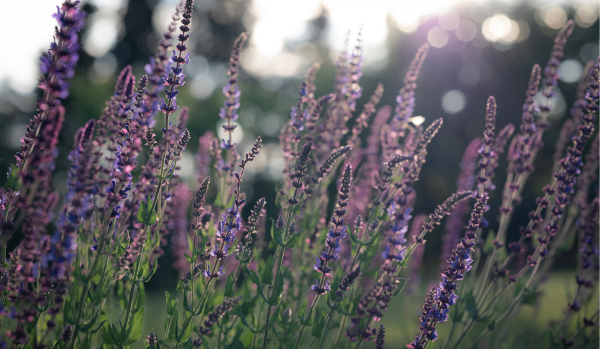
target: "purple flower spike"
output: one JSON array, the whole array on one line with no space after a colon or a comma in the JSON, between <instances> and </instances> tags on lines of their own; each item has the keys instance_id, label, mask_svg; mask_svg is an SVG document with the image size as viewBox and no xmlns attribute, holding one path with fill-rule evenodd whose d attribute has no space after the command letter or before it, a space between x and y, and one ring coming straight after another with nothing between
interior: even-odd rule
<instances>
[{"instance_id":1,"label":"purple flower spike","mask_svg":"<svg viewBox=\"0 0 600 349\"><path fill-rule=\"evenodd\" d=\"M404 85L400 91L396 99L397 105L394 112L394 116L392 122L392 130L399 133L406 125L413 112L415 104L415 97L414 97L416 86L416 81L420 72L420 70L429 50L429 44L425 43L419 49L411 63L404 79Z\"/></svg>"},{"instance_id":2,"label":"purple flower spike","mask_svg":"<svg viewBox=\"0 0 600 349\"><path fill-rule=\"evenodd\" d=\"M240 98L241 92L238 85L239 63L240 56L245 42L248 36L247 32L243 33L236 39L230 59L228 72L229 78L226 84L223 88L223 94L225 95L226 99L223 106L220 111L219 116L227 121L227 124L222 127L229 136L228 142L224 140L220 147L223 149L231 149L236 146L232 141L232 133L237 126L230 123L238 119L237 111L240 106Z\"/></svg>"},{"instance_id":3,"label":"purple flower spike","mask_svg":"<svg viewBox=\"0 0 600 349\"><path fill-rule=\"evenodd\" d=\"M458 297L454 292L457 288L456 281L462 280L464 274L470 270L473 261L470 256L470 252L475 243L476 233L481 223L483 214L488 200L488 195L483 193L478 199L473 209L465 237L452 252L452 256L449 258L447 270L442 275L442 281L438 288L432 288L426 298L421 317L420 333L413 342L406 346L411 349L419 349L426 348L429 341L437 340L436 324L447 321L450 309L448 308L455 304Z\"/></svg>"},{"instance_id":4,"label":"purple flower spike","mask_svg":"<svg viewBox=\"0 0 600 349\"><path fill-rule=\"evenodd\" d=\"M331 227L327 234L326 244L326 248L321 254L320 258L317 258L317 264L314 265L314 269L322 274L321 280L316 283L312 288L319 295L329 292L330 288L326 285L330 282L325 280L325 277L330 276L331 269L328 265L329 261L334 261L340 258L339 253L341 249L340 240L344 238L347 234L347 229L344 218L346 214L346 208L348 203L350 188L352 180L352 166L348 164L344 167L336 208L331 219Z\"/></svg>"}]
</instances>

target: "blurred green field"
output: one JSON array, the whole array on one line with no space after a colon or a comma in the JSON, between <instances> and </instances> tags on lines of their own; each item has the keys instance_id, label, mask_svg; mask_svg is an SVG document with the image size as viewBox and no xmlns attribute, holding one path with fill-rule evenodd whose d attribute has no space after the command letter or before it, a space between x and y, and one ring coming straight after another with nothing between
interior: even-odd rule
<instances>
[{"instance_id":1,"label":"blurred green field","mask_svg":"<svg viewBox=\"0 0 600 349\"><path fill-rule=\"evenodd\" d=\"M502 337L500 349L517 348L546 348L549 340L549 331L564 313L570 298L575 289L574 273L561 272L552 274L541 288L542 295L534 305L525 305L513 323L507 335ZM411 294L403 293L392 300L387 312L381 321L386 327L386 343L385 348L404 348L405 344L413 339L418 330L420 312L430 280L423 280L417 290ZM144 338L153 328L159 334L159 338L163 338L165 313L166 309L164 293L153 292L146 295L146 304L144 328ZM572 323L572 328L586 314L592 314L598 307L598 289L595 289L587 309L583 308L577 315ZM441 347L452 324L448 322L438 326L439 339L428 347L437 348ZM501 326L498 326L492 336L488 337L488 341L480 344L478 348L492 348ZM596 329L593 342L576 348L598 348L598 330ZM459 348L469 348L471 342L467 339ZM370 342L363 348L374 348L374 343ZM140 341L134 348L145 348ZM110 315L117 317L119 313ZM485 328L482 323L479 328ZM592 331L585 332L589 335ZM477 333L480 331L471 331Z\"/></svg>"}]
</instances>

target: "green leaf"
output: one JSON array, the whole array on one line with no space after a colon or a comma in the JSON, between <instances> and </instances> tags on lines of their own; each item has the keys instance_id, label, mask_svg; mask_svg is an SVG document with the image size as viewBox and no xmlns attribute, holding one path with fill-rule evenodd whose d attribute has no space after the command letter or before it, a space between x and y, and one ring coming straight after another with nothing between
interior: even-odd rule
<instances>
[{"instance_id":1,"label":"green leaf","mask_svg":"<svg viewBox=\"0 0 600 349\"><path fill-rule=\"evenodd\" d=\"M192 257L190 256L186 253L184 253L185 258L188 263L192 263ZM191 247L191 244L190 245Z\"/></svg>"},{"instance_id":2,"label":"green leaf","mask_svg":"<svg viewBox=\"0 0 600 349\"><path fill-rule=\"evenodd\" d=\"M491 331L493 331L495 327L495 319L491 319L493 320L489 322L487 326L487 328Z\"/></svg>"},{"instance_id":3,"label":"green leaf","mask_svg":"<svg viewBox=\"0 0 600 349\"><path fill-rule=\"evenodd\" d=\"M110 333L111 330L108 321L105 321L103 324L103 330L101 336L103 340L104 343L109 344L114 344L113 337Z\"/></svg>"},{"instance_id":4,"label":"green leaf","mask_svg":"<svg viewBox=\"0 0 600 349\"><path fill-rule=\"evenodd\" d=\"M378 236L374 238L367 244L368 246L365 251L361 254L360 253L359 259L363 261L368 263L369 262L378 254L379 246L377 242L375 242L379 240Z\"/></svg>"},{"instance_id":5,"label":"green leaf","mask_svg":"<svg viewBox=\"0 0 600 349\"><path fill-rule=\"evenodd\" d=\"M165 291L166 296L167 312L168 315L173 315L173 314L175 311L176 306L174 300L172 300L172 298L169 292Z\"/></svg>"},{"instance_id":6,"label":"green leaf","mask_svg":"<svg viewBox=\"0 0 600 349\"><path fill-rule=\"evenodd\" d=\"M269 299L269 303L272 305L277 305L281 302L283 290L283 277L281 271L282 270L279 270L272 293Z\"/></svg>"},{"instance_id":7,"label":"green leaf","mask_svg":"<svg viewBox=\"0 0 600 349\"><path fill-rule=\"evenodd\" d=\"M119 306L124 310L127 309L128 303L127 297L125 294L123 283L118 283L117 288L117 294L119 302Z\"/></svg>"},{"instance_id":8,"label":"green leaf","mask_svg":"<svg viewBox=\"0 0 600 349\"><path fill-rule=\"evenodd\" d=\"M230 273L227 278L225 287L224 296L227 297L233 297L234 295L234 278L233 273Z\"/></svg>"},{"instance_id":9,"label":"green leaf","mask_svg":"<svg viewBox=\"0 0 600 349\"><path fill-rule=\"evenodd\" d=\"M472 292L471 292L466 295L465 300L465 309L471 316L474 320L478 320L479 316L477 309L476 301L474 296Z\"/></svg>"},{"instance_id":10,"label":"green leaf","mask_svg":"<svg viewBox=\"0 0 600 349\"><path fill-rule=\"evenodd\" d=\"M305 311L307 306L308 301L308 297L307 299L306 297L300 308L298 312L298 317L299 319L303 319Z\"/></svg>"},{"instance_id":11,"label":"green leaf","mask_svg":"<svg viewBox=\"0 0 600 349\"><path fill-rule=\"evenodd\" d=\"M460 322L462 318L463 314L463 312L461 311L459 311L459 307L457 306L456 305L452 311L451 310L450 317L453 323L454 322Z\"/></svg>"},{"instance_id":12,"label":"green leaf","mask_svg":"<svg viewBox=\"0 0 600 349\"><path fill-rule=\"evenodd\" d=\"M261 282L258 276L254 271L249 269L246 267L247 274L248 274L251 280L257 287L257 291L265 303L269 303L269 302L263 293L262 289Z\"/></svg>"},{"instance_id":13,"label":"green leaf","mask_svg":"<svg viewBox=\"0 0 600 349\"><path fill-rule=\"evenodd\" d=\"M497 261L499 264L503 262L507 257L508 255L506 247L503 247L499 249L497 255Z\"/></svg>"},{"instance_id":14,"label":"green leaf","mask_svg":"<svg viewBox=\"0 0 600 349\"><path fill-rule=\"evenodd\" d=\"M179 312L175 311L173 317L173 318L168 334L167 339L171 340L175 340L177 338L178 328L177 330L178 324L178 313Z\"/></svg>"},{"instance_id":15,"label":"green leaf","mask_svg":"<svg viewBox=\"0 0 600 349\"><path fill-rule=\"evenodd\" d=\"M358 227L355 229L350 229L350 235L349 233L352 242L359 244L360 244L360 239L358 238L359 234L359 229Z\"/></svg>"},{"instance_id":16,"label":"green leaf","mask_svg":"<svg viewBox=\"0 0 600 349\"><path fill-rule=\"evenodd\" d=\"M142 306L140 310L133 315L132 323L130 329L127 330L128 334L128 337L124 345L129 345L134 343L138 341L141 337L143 331L144 313L144 306Z\"/></svg>"},{"instance_id":17,"label":"green leaf","mask_svg":"<svg viewBox=\"0 0 600 349\"><path fill-rule=\"evenodd\" d=\"M525 289L525 291L522 297L521 302L523 304L530 305L534 305L536 304L538 299L538 295L536 291L529 289Z\"/></svg>"},{"instance_id":18,"label":"green leaf","mask_svg":"<svg viewBox=\"0 0 600 349\"><path fill-rule=\"evenodd\" d=\"M229 347L233 349L245 349L244 345L243 344L239 339L236 338L235 337Z\"/></svg>"},{"instance_id":19,"label":"green leaf","mask_svg":"<svg viewBox=\"0 0 600 349\"><path fill-rule=\"evenodd\" d=\"M150 212L152 208L152 200L149 199L148 201L143 201L140 205L137 216L138 220L138 222L147 225L153 225L156 221L156 212L153 210Z\"/></svg>"},{"instance_id":20,"label":"green leaf","mask_svg":"<svg viewBox=\"0 0 600 349\"><path fill-rule=\"evenodd\" d=\"M16 165L11 165L10 168L10 175L6 181L4 186L8 189L11 189L16 192L19 191L20 187L19 182L19 175L20 169L15 166Z\"/></svg>"},{"instance_id":21,"label":"green leaf","mask_svg":"<svg viewBox=\"0 0 600 349\"><path fill-rule=\"evenodd\" d=\"M325 325L325 317L321 315L321 314L318 308L316 312L312 328L311 333L313 337L321 338Z\"/></svg>"},{"instance_id":22,"label":"green leaf","mask_svg":"<svg viewBox=\"0 0 600 349\"><path fill-rule=\"evenodd\" d=\"M241 323L248 328L251 332L256 334L257 333L261 332L262 329L256 330L255 329L252 325L249 324L247 319L241 307L238 308L238 313Z\"/></svg>"},{"instance_id":23,"label":"green leaf","mask_svg":"<svg viewBox=\"0 0 600 349\"><path fill-rule=\"evenodd\" d=\"M260 272L261 274L261 283L265 284L269 284L269 285L273 283L274 274L273 269L274 271L274 266L275 260L273 256L269 256L265 264L260 264L261 268Z\"/></svg>"},{"instance_id":24,"label":"green leaf","mask_svg":"<svg viewBox=\"0 0 600 349\"><path fill-rule=\"evenodd\" d=\"M306 298L302 305L298 314L298 316L300 319L300 323L306 326L311 326L313 323L313 313L307 314L309 316L305 318L305 316L307 304L308 299Z\"/></svg>"},{"instance_id":25,"label":"green leaf","mask_svg":"<svg viewBox=\"0 0 600 349\"><path fill-rule=\"evenodd\" d=\"M495 235L494 231L490 230L485 240L483 250L485 254L489 254L493 252L494 246L493 242L495 239Z\"/></svg>"},{"instance_id":26,"label":"green leaf","mask_svg":"<svg viewBox=\"0 0 600 349\"><path fill-rule=\"evenodd\" d=\"M95 323L97 317L95 316L88 324L84 324L76 327L79 331L87 334L90 329Z\"/></svg>"},{"instance_id":27,"label":"green leaf","mask_svg":"<svg viewBox=\"0 0 600 349\"><path fill-rule=\"evenodd\" d=\"M188 341L188 339L190 339L192 332L193 326L190 321L190 324L189 322L185 329L181 329L181 333L177 334L179 335L179 342L183 342L181 343Z\"/></svg>"},{"instance_id":28,"label":"green leaf","mask_svg":"<svg viewBox=\"0 0 600 349\"><path fill-rule=\"evenodd\" d=\"M283 240L283 236L284 232L283 229L277 229L275 220L272 219L272 223L271 234L272 239L276 244L280 246L284 246L285 244Z\"/></svg>"},{"instance_id":29,"label":"green leaf","mask_svg":"<svg viewBox=\"0 0 600 349\"><path fill-rule=\"evenodd\" d=\"M139 283L145 283L149 281L155 273L156 273L158 264L155 260L152 271L145 277L140 280L136 281Z\"/></svg>"},{"instance_id":30,"label":"green leaf","mask_svg":"<svg viewBox=\"0 0 600 349\"><path fill-rule=\"evenodd\" d=\"M292 236L291 237L285 245L285 247L292 249L295 247L300 240L301 235L302 235L300 231Z\"/></svg>"},{"instance_id":31,"label":"green leaf","mask_svg":"<svg viewBox=\"0 0 600 349\"><path fill-rule=\"evenodd\" d=\"M189 303L188 301L187 292L184 292L183 297L183 309L188 312L192 313L193 312L193 308L192 307Z\"/></svg>"}]
</instances>

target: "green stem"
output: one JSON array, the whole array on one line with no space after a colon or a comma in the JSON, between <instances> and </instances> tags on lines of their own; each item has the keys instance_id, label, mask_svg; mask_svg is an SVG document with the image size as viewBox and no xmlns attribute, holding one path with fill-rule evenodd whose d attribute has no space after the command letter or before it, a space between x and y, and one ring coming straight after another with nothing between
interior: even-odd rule
<instances>
[{"instance_id":1,"label":"green stem","mask_svg":"<svg viewBox=\"0 0 600 349\"><path fill-rule=\"evenodd\" d=\"M170 326L171 328L173 317L174 319L174 312L170 317L167 325L163 341L163 345L165 345L168 339L168 335L170 331ZM179 301L181 294L179 291L175 301L175 307L176 307Z\"/></svg>"},{"instance_id":2,"label":"green stem","mask_svg":"<svg viewBox=\"0 0 600 349\"><path fill-rule=\"evenodd\" d=\"M261 319L264 308L265 303L264 302L260 302L262 303L261 306L258 317L257 322L259 325L260 323L260 319ZM253 335L252 348L256 348L257 332L254 332Z\"/></svg>"},{"instance_id":3,"label":"green stem","mask_svg":"<svg viewBox=\"0 0 600 349\"><path fill-rule=\"evenodd\" d=\"M265 333L263 343L263 349L266 349L269 341L268 337L269 331L269 327L271 315L271 310L272 306L269 304L267 311L267 316L265 324Z\"/></svg>"},{"instance_id":4,"label":"green stem","mask_svg":"<svg viewBox=\"0 0 600 349\"><path fill-rule=\"evenodd\" d=\"M137 282L135 282L137 275L139 271L140 264L139 255L137 259L136 257L136 266L134 274L132 276L132 283L129 297L128 301L128 305L125 318L124 327L125 331L128 331L127 330L131 316L131 313L134 301L135 293L137 286ZM141 231L142 235L144 233L143 228Z\"/></svg>"},{"instance_id":5,"label":"green stem","mask_svg":"<svg viewBox=\"0 0 600 349\"><path fill-rule=\"evenodd\" d=\"M326 317L325 322L325 327L320 340L319 349L322 349L324 343L326 338L330 323L333 316L333 314L338 305L340 301L338 298L330 310Z\"/></svg>"},{"instance_id":6,"label":"green stem","mask_svg":"<svg viewBox=\"0 0 600 349\"><path fill-rule=\"evenodd\" d=\"M221 347L221 339L223 331L223 319L221 319L219 329L218 340L217 349L220 349Z\"/></svg>"},{"instance_id":7,"label":"green stem","mask_svg":"<svg viewBox=\"0 0 600 349\"><path fill-rule=\"evenodd\" d=\"M302 338L303 333L304 329L306 326L305 324L308 318L309 320L312 315L312 311L313 312L318 302L320 296L321 295L317 294L314 299L309 310L308 314L304 320L303 318L303 322L302 324L298 335L295 343L293 347L293 349L297 349Z\"/></svg>"},{"instance_id":8,"label":"green stem","mask_svg":"<svg viewBox=\"0 0 600 349\"><path fill-rule=\"evenodd\" d=\"M263 342L263 349L267 349L268 339L269 329L271 316L272 306L270 303L267 310L267 316L265 326L265 334ZM280 271L284 256L286 247L285 249L282 245L280 254L278 256L278 261L277 265L275 278L274 285L277 284L280 275ZM291 221L291 214L288 214L288 217ZM286 232L288 227L286 225ZM290 208L290 212L292 211Z\"/></svg>"}]
</instances>

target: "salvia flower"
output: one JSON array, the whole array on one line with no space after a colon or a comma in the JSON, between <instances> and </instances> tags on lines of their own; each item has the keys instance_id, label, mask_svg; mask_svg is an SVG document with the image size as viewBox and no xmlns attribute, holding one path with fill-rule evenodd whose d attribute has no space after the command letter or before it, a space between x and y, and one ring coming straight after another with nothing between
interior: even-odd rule
<instances>
[{"instance_id":1,"label":"salvia flower","mask_svg":"<svg viewBox=\"0 0 600 349\"><path fill-rule=\"evenodd\" d=\"M544 70L544 76L542 94L548 99L554 98L556 95L554 89L557 84L559 76L558 70L560 62L564 55L564 48L568 38L571 34L575 26L574 20L569 20L558 33L555 39L550 58ZM541 107L541 111L546 114L550 111L550 106L547 104Z\"/></svg>"},{"instance_id":2,"label":"salvia flower","mask_svg":"<svg viewBox=\"0 0 600 349\"><path fill-rule=\"evenodd\" d=\"M231 123L239 118L237 112L240 106L240 98L241 92L238 85L239 61L244 44L248 36L248 33L242 33L235 41L232 53L230 58L228 74L229 78L226 84L223 88L223 94L225 95L226 99L222 108L221 108L219 116L227 121L227 124L222 127L229 136L227 140L223 139L221 145L221 149L231 149L235 146L232 143L232 133L237 126Z\"/></svg>"},{"instance_id":3,"label":"salvia flower","mask_svg":"<svg viewBox=\"0 0 600 349\"><path fill-rule=\"evenodd\" d=\"M396 99L397 103L394 113L392 124L392 130L395 132L400 132L406 125L414 110L415 102L414 92L416 88L416 83L420 70L429 50L429 44L425 43L419 49L411 63L404 79L404 85L401 89Z\"/></svg>"},{"instance_id":4,"label":"salvia flower","mask_svg":"<svg viewBox=\"0 0 600 349\"><path fill-rule=\"evenodd\" d=\"M579 250L581 265L581 272L576 276L577 290L573 300L568 306L571 311L577 311L581 308L581 303L589 292L593 285L591 274L591 270L599 252L594 240L598 229L598 221L599 201L596 197L588 211L588 215L582 220L583 228L583 236L581 239L581 247Z\"/></svg>"},{"instance_id":5,"label":"salvia flower","mask_svg":"<svg viewBox=\"0 0 600 349\"><path fill-rule=\"evenodd\" d=\"M147 342L147 348L153 348L158 344L158 340L155 331L153 330L147 337L146 344Z\"/></svg>"},{"instance_id":6,"label":"salvia flower","mask_svg":"<svg viewBox=\"0 0 600 349\"><path fill-rule=\"evenodd\" d=\"M359 84L359 80L362 75L362 62L363 58L362 35L362 24L358 30L357 37L357 41L348 65L348 72L349 76L348 81L348 89L347 93L349 101L348 105L349 105L350 110L355 110L356 103L356 99L360 98L362 94L362 88Z\"/></svg>"},{"instance_id":7,"label":"salvia flower","mask_svg":"<svg viewBox=\"0 0 600 349\"><path fill-rule=\"evenodd\" d=\"M226 300L220 305L216 307L214 311L209 314L208 315L206 320L204 320L203 326L199 326L198 331L199 334L204 336L209 335L212 331L212 326L222 317L238 304L242 297L231 298Z\"/></svg>"},{"instance_id":8,"label":"salvia flower","mask_svg":"<svg viewBox=\"0 0 600 349\"><path fill-rule=\"evenodd\" d=\"M177 102L177 95L179 91L177 89L185 84L184 80L185 76L183 73L182 65L187 65L189 61L190 53L184 54L188 47L184 44L189 38L190 24L193 11L193 0L186 0L183 10L180 29L180 33L178 37L178 43L176 47L177 50L173 50L170 62L175 65L170 67L171 72L165 75L163 79L163 85L167 88L164 90L167 100L161 100L160 105L160 109L165 115L165 127L169 129L169 115L178 109Z\"/></svg>"},{"instance_id":9,"label":"salvia flower","mask_svg":"<svg viewBox=\"0 0 600 349\"><path fill-rule=\"evenodd\" d=\"M328 282L324 282L326 276L330 276L331 267L327 266L330 261L334 261L340 258L339 253L341 249L341 241L347 234L347 229L344 218L349 197L350 188L352 180L352 168L350 164L347 164L344 169L338 196L337 205L331 220L331 227L327 234L326 247L317 260L317 264L314 265L314 269L322 274L321 281L311 288L320 295L329 291Z\"/></svg>"},{"instance_id":10,"label":"salvia flower","mask_svg":"<svg viewBox=\"0 0 600 349\"><path fill-rule=\"evenodd\" d=\"M376 349L382 349L384 348L385 338L385 327L382 323L379 328L377 333L377 337L375 341L376 347Z\"/></svg>"},{"instance_id":11,"label":"salvia flower","mask_svg":"<svg viewBox=\"0 0 600 349\"><path fill-rule=\"evenodd\" d=\"M471 265L473 261L470 256L478 228L481 223L484 210L488 200L488 195L484 194L479 196L472 212L468 227L465 236L455 249L448 261L448 266L446 271L442 275L442 281L438 288L433 288L429 293L426 299L421 318L421 324L420 328L421 332L412 343L408 344L407 347L413 349L421 349L426 347L428 342L437 339L436 324L447 321L450 309L448 308L455 304L458 297L455 293L457 286L455 282L463 279L465 273L471 270Z\"/></svg>"},{"instance_id":12,"label":"salvia flower","mask_svg":"<svg viewBox=\"0 0 600 349\"><path fill-rule=\"evenodd\" d=\"M423 223L422 228L423 232L431 232L435 225L439 225L441 220L445 215L449 215L453 208L460 202L472 196L473 192L469 191L461 191L463 192L454 193L440 205L435 209L434 213L430 214L428 222ZM425 234L422 232L421 236Z\"/></svg>"},{"instance_id":13,"label":"salvia flower","mask_svg":"<svg viewBox=\"0 0 600 349\"><path fill-rule=\"evenodd\" d=\"M493 159L495 156L493 148L495 134L494 132L496 120L496 102L494 97L490 96L487 101L484 136L480 150L481 158L478 165L483 175L480 174L477 178L479 185L489 186L490 178L487 177L488 171L493 165Z\"/></svg>"},{"instance_id":14,"label":"salvia flower","mask_svg":"<svg viewBox=\"0 0 600 349\"><path fill-rule=\"evenodd\" d=\"M458 244L464 224L464 219L470 210L466 201L462 201L456 205L445 224L445 232L442 238L441 270L443 271L446 267L446 261L450 256L454 247ZM481 144L481 138L475 138L468 146L463 156L460 166L461 170L456 183L458 191L472 190L475 182L475 176L476 162Z\"/></svg>"},{"instance_id":15,"label":"salvia flower","mask_svg":"<svg viewBox=\"0 0 600 349\"><path fill-rule=\"evenodd\" d=\"M348 145L339 148L333 151L318 169L315 175L311 177L311 181L315 184L320 182L330 171L337 162L340 159L346 155L352 148L352 146Z\"/></svg>"},{"instance_id":16,"label":"salvia flower","mask_svg":"<svg viewBox=\"0 0 600 349\"><path fill-rule=\"evenodd\" d=\"M361 271L360 265L359 265L354 269L356 270L351 271L343 278L338 286L338 290L336 292L336 296L341 299L345 296L345 292L349 289L359 276L362 274Z\"/></svg>"}]
</instances>

